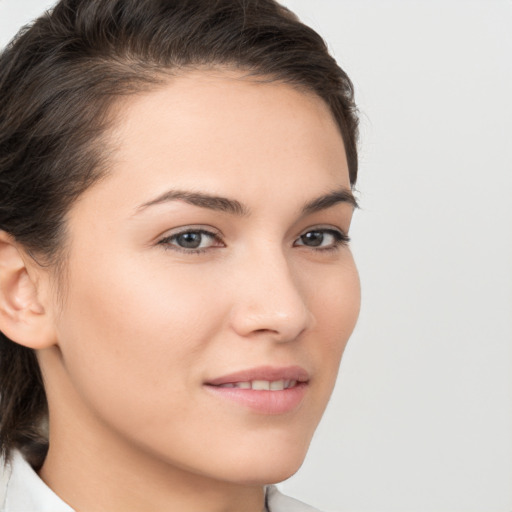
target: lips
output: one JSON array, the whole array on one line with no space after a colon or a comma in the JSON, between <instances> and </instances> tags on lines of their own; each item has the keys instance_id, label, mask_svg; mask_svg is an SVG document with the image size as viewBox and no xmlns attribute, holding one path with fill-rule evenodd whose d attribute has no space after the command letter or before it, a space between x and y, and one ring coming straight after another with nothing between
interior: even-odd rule
<instances>
[{"instance_id":1,"label":"lips","mask_svg":"<svg viewBox=\"0 0 512 512\"><path fill-rule=\"evenodd\" d=\"M310 377L306 370L298 366L283 367L279 368L267 366L245 370L215 378L204 383L205 389L215 397L230 403L261 414L276 415L293 412L300 406L307 392Z\"/></svg>"},{"instance_id":2,"label":"lips","mask_svg":"<svg viewBox=\"0 0 512 512\"><path fill-rule=\"evenodd\" d=\"M206 382L207 385L216 386L224 386L232 384L262 382L275 383L281 381L287 382L295 381L298 383L303 383L309 381L309 375L307 371L301 367L297 366L279 367L262 366L260 367L244 370L215 378Z\"/></svg>"},{"instance_id":3,"label":"lips","mask_svg":"<svg viewBox=\"0 0 512 512\"><path fill-rule=\"evenodd\" d=\"M217 387L226 388L249 389L263 391L261 390L270 391L280 391L291 388L296 386L298 382L297 380L279 380L275 381L259 380L255 380L251 381L246 381L230 383L221 384Z\"/></svg>"}]
</instances>

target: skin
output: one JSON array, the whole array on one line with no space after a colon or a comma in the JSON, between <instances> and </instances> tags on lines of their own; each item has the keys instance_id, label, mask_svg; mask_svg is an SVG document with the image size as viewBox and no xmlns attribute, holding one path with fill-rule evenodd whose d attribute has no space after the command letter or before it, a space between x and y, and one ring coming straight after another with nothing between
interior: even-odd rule
<instances>
[{"instance_id":1,"label":"skin","mask_svg":"<svg viewBox=\"0 0 512 512\"><path fill-rule=\"evenodd\" d=\"M44 326L45 340L37 347L50 407L50 451L39 476L76 511L259 511L263 510L263 485L284 480L299 469L334 386L342 353L359 314L360 292L357 272L348 244L336 245L334 236L325 230L321 247L307 245L301 236L321 228L348 234L354 206L345 200L315 212L301 213L303 205L335 190L351 191L343 142L328 107L318 97L281 83L255 82L227 70L189 72L146 94L126 98L118 106L119 118L108 139L113 149L110 174L83 194L68 213L68 248L63 302L50 275L25 260L26 278L35 291L24 294L36 320ZM261 365L303 367L311 375L302 404L293 411L274 415L263 414L210 394L203 384L209 379ZM190 191L230 198L244 205L245 215L193 205L183 200L169 200L142 207L170 190ZM219 239L203 236L200 254L180 246L175 234L185 228L211 230Z\"/></svg>"}]
</instances>

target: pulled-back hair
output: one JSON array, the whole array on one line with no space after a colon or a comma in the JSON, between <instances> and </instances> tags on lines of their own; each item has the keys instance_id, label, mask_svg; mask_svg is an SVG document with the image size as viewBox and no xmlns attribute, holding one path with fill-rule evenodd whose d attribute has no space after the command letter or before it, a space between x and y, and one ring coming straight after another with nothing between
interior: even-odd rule
<instances>
[{"instance_id":1,"label":"pulled-back hair","mask_svg":"<svg viewBox=\"0 0 512 512\"><path fill-rule=\"evenodd\" d=\"M108 172L108 152L102 139L114 119L112 108L118 98L153 88L172 77L191 69L218 67L234 68L259 79L284 82L319 95L328 105L343 137L351 184L355 184L357 173L357 118L351 81L329 54L323 39L315 32L303 24L288 10L272 0L61 0L53 9L22 30L0 55L0 229L8 233L42 264L58 270L65 258L63 249L66 241L65 216L73 203L85 190ZM48 446L44 426L48 411L43 381L34 351L12 342L0 332L0 453L7 458L13 448L20 449L35 467L42 465Z\"/></svg>"}]
</instances>

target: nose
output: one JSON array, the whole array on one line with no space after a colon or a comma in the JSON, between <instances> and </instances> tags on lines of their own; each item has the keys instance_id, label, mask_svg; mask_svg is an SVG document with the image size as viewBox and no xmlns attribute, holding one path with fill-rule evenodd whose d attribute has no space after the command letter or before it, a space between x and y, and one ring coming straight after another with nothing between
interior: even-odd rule
<instances>
[{"instance_id":1,"label":"nose","mask_svg":"<svg viewBox=\"0 0 512 512\"><path fill-rule=\"evenodd\" d=\"M233 328L241 337L265 337L278 342L292 341L298 338L302 332L311 327L314 322L314 318L308 307L306 300L306 288L300 286L298 276L294 276L283 253L271 256L260 255L245 261L239 270L233 282L235 289L230 320Z\"/></svg>"}]
</instances>

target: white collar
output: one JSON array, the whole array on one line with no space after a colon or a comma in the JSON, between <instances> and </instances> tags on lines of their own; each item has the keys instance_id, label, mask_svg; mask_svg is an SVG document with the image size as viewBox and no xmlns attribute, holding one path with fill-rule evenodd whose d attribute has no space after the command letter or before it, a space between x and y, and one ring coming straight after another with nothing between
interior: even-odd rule
<instances>
[{"instance_id":1,"label":"white collar","mask_svg":"<svg viewBox=\"0 0 512 512\"><path fill-rule=\"evenodd\" d=\"M4 467L1 481L0 494L1 512L75 512L64 502L41 480L37 474L20 453L16 451L12 455L12 460Z\"/></svg>"},{"instance_id":2,"label":"white collar","mask_svg":"<svg viewBox=\"0 0 512 512\"><path fill-rule=\"evenodd\" d=\"M12 460L0 471L0 512L75 512L72 508L63 501L42 481L32 467L28 464L20 453L16 451L12 456ZM268 485L266 489L266 504L269 512L318 512L317 510L301 502L281 494L275 485Z\"/></svg>"}]
</instances>

